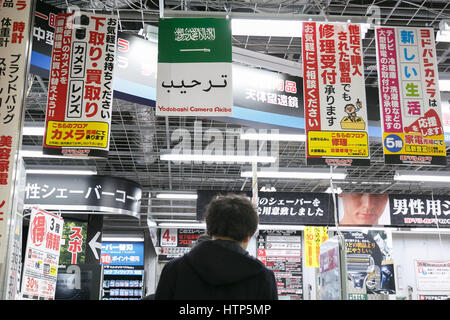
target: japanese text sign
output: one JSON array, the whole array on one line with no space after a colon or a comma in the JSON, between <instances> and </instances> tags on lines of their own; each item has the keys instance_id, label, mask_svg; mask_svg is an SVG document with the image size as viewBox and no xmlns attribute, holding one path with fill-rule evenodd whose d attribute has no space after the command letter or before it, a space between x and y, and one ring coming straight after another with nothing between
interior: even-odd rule
<instances>
[{"instance_id":1,"label":"japanese text sign","mask_svg":"<svg viewBox=\"0 0 450 320\"><path fill-rule=\"evenodd\" d=\"M430 165L446 165L446 152L442 120L434 32L431 28L391 27L376 27L376 35L378 70L380 106L380 112L382 121L383 147L386 164Z\"/></svg>"},{"instance_id":2,"label":"japanese text sign","mask_svg":"<svg viewBox=\"0 0 450 320\"><path fill-rule=\"evenodd\" d=\"M198 19L186 18L159 19L158 48L158 58L156 108L156 115L161 116L232 116L232 65L231 42L231 25L229 19L217 18L202 18Z\"/></svg>"},{"instance_id":3,"label":"japanese text sign","mask_svg":"<svg viewBox=\"0 0 450 320\"><path fill-rule=\"evenodd\" d=\"M140 266L144 265L144 242L102 242L101 263L105 265L129 265Z\"/></svg>"},{"instance_id":4,"label":"japanese text sign","mask_svg":"<svg viewBox=\"0 0 450 320\"><path fill-rule=\"evenodd\" d=\"M63 175L28 174L25 189L25 205L38 205L42 208L52 210L52 209L75 210L96 210L102 212L106 211L110 214L121 214L139 217L142 192L142 187L133 181L117 177L89 175L79 175L75 176L70 179Z\"/></svg>"},{"instance_id":5,"label":"japanese text sign","mask_svg":"<svg viewBox=\"0 0 450 320\"><path fill-rule=\"evenodd\" d=\"M306 150L307 164L314 165L318 164L341 165L369 165L368 123L364 76L364 70L361 34L361 27L357 24L329 23L304 22L303 27L302 45L303 61L303 79L305 112Z\"/></svg>"},{"instance_id":6,"label":"japanese text sign","mask_svg":"<svg viewBox=\"0 0 450 320\"><path fill-rule=\"evenodd\" d=\"M64 222L62 218L58 216L36 208L32 208L28 236L23 273L22 286L22 296L26 299L46 299L50 300L54 299L56 285L60 248Z\"/></svg>"},{"instance_id":7,"label":"japanese text sign","mask_svg":"<svg viewBox=\"0 0 450 320\"><path fill-rule=\"evenodd\" d=\"M305 266L310 267L319 268L320 246L322 243L328 239L328 227L316 227L306 226L304 230L305 255Z\"/></svg>"},{"instance_id":8,"label":"japanese text sign","mask_svg":"<svg viewBox=\"0 0 450 320\"><path fill-rule=\"evenodd\" d=\"M79 17L73 14L57 14L51 65L44 140L43 145L45 154L57 154L77 156L106 156L109 149L109 139L112 110L113 79L117 26L117 20L115 16L84 13Z\"/></svg>"},{"instance_id":9,"label":"japanese text sign","mask_svg":"<svg viewBox=\"0 0 450 320\"><path fill-rule=\"evenodd\" d=\"M12 190L14 186L13 178L16 153L18 149L24 93L28 59L27 54L29 42L30 16L31 4L26 0L0 0L0 266L7 256L6 249L8 221L12 210Z\"/></svg>"}]
</instances>

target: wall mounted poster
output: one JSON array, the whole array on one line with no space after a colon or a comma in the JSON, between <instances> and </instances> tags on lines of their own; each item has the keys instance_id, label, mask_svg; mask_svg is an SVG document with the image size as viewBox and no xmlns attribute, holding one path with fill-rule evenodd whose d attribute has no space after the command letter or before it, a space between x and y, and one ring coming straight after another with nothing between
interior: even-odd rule
<instances>
[{"instance_id":1,"label":"wall mounted poster","mask_svg":"<svg viewBox=\"0 0 450 320\"><path fill-rule=\"evenodd\" d=\"M431 165L446 165L446 150L444 136L435 45L434 32L433 28L389 27L375 27L376 35L378 70L380 106L383 146L386 164Z\"/></svg>"},{"instance_id":2,"label":"wall mounted poster","mask_svg":"<svg viewBox=\"0 0 450 320\"><path fill-rule=\"evenodd\" d=\"M433 260L419 259L415 261L415 267L417 290L422 291L437 291L450 291L450 260Z\"/></svg>"},{"instance_id":3,"label":"wall mounted poster","mask_svg":"<svg viewBox=\"0 0 450 320\"><path fill-rule=\"evenodd\" d=\"M64 220L58 216L36 208L31 209L30 223L25 254L21 292L24 299L47 300L53 300L55 293L59 260L61 240L63 229Z\"/></svg>"},{"instance_id":4,"label":"wall mounted poster","mask_svg":"<svg viewBox=\"0 0 450 320\"><path fill-rule=\"evenodd\" d=\"M158 45L158 57L156 111L156 116L232 116L232 63L231 30L230 19L220 18L166 18L159 20Z\"/></svg>"},{"instance_id":5,"label":"wall mounted poster","mask_svg":"<svg viewBox=\"0 0 450 320\"><path fill-rule=\"evenodd\" d=\"M369 165L368 125L367 108L365 92L364 71L360 24L328 23L304 22L303 27L302 45L303 55L303 68L306 144L307 165Z\"/></svg>"},{"instance_id":6,"label":"wall mounted poster","mask_svg":"<svg viewBox=\"0 0 450 320\"><path fill-rule=\"evenodd\" d=\"M117 26L117 18L112 15L103 15L88 13L83 13L78 17L73 14L57 14L51 65L46 116L45 133L43 143L43 153L54 155L107 157L109 147L109 140L112 112L113 79Z\"/></svg>"}]
</instances>

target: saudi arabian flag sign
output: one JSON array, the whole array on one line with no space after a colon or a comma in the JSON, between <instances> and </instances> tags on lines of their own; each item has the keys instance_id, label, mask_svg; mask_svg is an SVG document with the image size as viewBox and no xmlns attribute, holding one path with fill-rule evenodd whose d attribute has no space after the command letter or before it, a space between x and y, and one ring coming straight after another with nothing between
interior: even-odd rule
<instances>
[{"instance_id":1,"label":"saudi arabian flag sign","mask_svg":"<svg viewBox=\"0 0 450 320\"><path fill-rule=\"evenodd\" d=\"M232 116L232 62L231 27L230 20L225 18L165 18L159 19L158 46L157 91L156 106L156 116Z\"/></svg>"}]
</instances>

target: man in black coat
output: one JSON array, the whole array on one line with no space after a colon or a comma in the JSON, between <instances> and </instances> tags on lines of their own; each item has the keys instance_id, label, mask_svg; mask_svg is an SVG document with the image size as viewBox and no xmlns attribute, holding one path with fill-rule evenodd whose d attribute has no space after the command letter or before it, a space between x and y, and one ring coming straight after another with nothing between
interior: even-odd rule
<instances>
[{"instance_id":1,"label":"man in black coat","mask_svg":"<svg viewBox=\"0 0 450 320\"><path fill-rule=\"evenodd\" d=\"M246 250L249 240L256 231L258 224L258 216L250 201L245 196L229 195L215 197L208 206L205 215L207 232L213 239L200 242L188 253L167 263L162 271L155 295L155 300L274 300L278 299L276 283L273 271L266 268L263 263L248 254Z\"/></svg>"}]
</instances>

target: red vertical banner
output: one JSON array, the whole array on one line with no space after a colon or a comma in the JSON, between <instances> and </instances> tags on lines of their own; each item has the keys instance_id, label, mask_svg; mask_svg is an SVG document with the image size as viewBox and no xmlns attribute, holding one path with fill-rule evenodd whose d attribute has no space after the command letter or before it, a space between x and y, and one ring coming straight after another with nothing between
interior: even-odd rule
<instances>
[{"instance_id":1,"label":"red vertical banner","mask_svg":"<svg viewBox=\"0 0 450 320\"><path fill-rule=\"evenodd\" d=\"M370 164L368 137L367 105L366 104L361 29L358 24L304 22L303 26L302 47L305 114L306 154L307 165L340 165L345 166Z\"/></svg>"}]
</instances>

